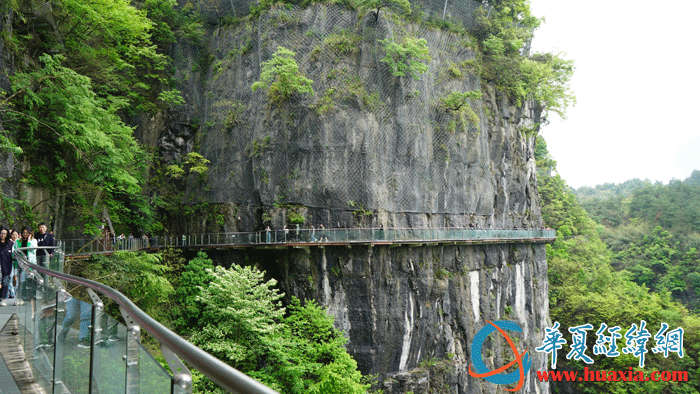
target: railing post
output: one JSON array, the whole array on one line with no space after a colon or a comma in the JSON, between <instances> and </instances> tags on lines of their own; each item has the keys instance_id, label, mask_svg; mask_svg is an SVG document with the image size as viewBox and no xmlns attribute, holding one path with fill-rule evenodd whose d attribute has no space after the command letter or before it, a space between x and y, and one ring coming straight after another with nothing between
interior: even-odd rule
<instances>
[{"instance_id":1,"label":"railing post","mask_svg":"<svg viewBox=\"0 0 700 394\"><path fill-rule=\"evenodd\" d=\"M57 335L53 336L55 340L54 345L55 354L54 352L53 375L53 392L61 392L61 385L63 385L62 371L63 369L63 353L64 347L59 341L57 327L56 325L54 333ZM53 278L57 287L56 312L56 319L58 322L59 300L66 298L66 291L61 284L56 278Z\"/></svg>"},{"instance_id":2,"label":"railing post","mask_svg":"<svg viewBox=\"0 0 700 394\"><path fill-rule=\"evenodd\" d=\"M102 301L93 290L88 288L87 292L93 303L92 305L91 322L91 331L90 342L91 340L90 353L89 380L89 394L93 394L93 389L97 389L97 384L98 378L96 374L99 369L98 363L100 359L99 357L95 358L95 350L98 338L98 337L102 335L101 318L102 313L104 313L104 305Z\"/></svg>"},{"instance_id":3,"label":"railing post","mask_svg":"<svg viewBox=\"0 0 700 394\"><path fill-rule=\"evenodd\" d=\"M120 310L127 325L127 333L126 337L127 341L126 350L126 394L139 394L140 379L139 366L139 345L141 338L140 332L141 328L124 308L120 305Z\"/></svg>"},{"instance_id":4,"label":"railing post","mask_svg":"<svg viewBox=\"0 0 700 394\"><path fill-rule=\"evenodd\" d=\"M161 345L161 351L173 375L172 380L172 394L191 394L193 384L191 373L189 369L184 364L177 355L165 346Z\"/></svg>"}]
</instances>

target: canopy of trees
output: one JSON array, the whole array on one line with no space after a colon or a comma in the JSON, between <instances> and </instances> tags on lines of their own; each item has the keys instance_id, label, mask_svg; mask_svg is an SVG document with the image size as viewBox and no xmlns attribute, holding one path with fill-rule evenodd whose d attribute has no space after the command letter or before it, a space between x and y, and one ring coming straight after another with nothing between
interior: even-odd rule
<instances>
[{"instance_id":1,"label":"canopy of trees","mask_svg":"<svg viewBox=\"0 0 700 394\"><path fill-rule=\"evenodd\" d=\"M629 248L627 257L638 259L637 268L629 270L616 270L611 264L620 265L599 235L605 230L593 221L577 201L570 189L556 172L555 163L548 153L543 139L538 136L536 154L539 169L539 190L542 200L542 212L546 225L558 230L556 243L547 246L551 322L557 321L565 328L590 323L595 327L587 335L587 344L590 353L596 340L595 330L603 323L620 326L624 332L633 324L644 320L655 334L662 322L685 329L684 343L686 354L684 358L673 356L666 358L650 352L647 356L645 367L647 375L654 370L670 370L689 371L690 381L685 383L644 382L639 384L620 382L573 384L574 392L591 393L603 392L630 393L663 392L674 393L695 393L700 382L698 357L700 348L696 342L700 335L700 319L672 298L671 291L676 282L693 265L689 262L697 258L697 252L674 253L669 233L657 228L641 245ZM613 358L594 356L595 370L626 370L637 365L637 359L627 354ZM557 369L583 370L585 363L558 358ZM673 275L664 281L658 280L659 286L651 287L655 275L666 270ZM682 263L674 272L667 262L675 256ZM700 274L689 279L700 279ZM618 346L625 346L619 340Z\"/></svg>"}]
</instances>

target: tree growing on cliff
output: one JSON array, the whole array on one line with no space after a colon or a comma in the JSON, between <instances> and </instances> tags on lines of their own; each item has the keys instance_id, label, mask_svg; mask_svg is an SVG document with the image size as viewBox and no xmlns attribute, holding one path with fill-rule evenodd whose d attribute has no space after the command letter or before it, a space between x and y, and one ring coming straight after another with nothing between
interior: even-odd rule
<instances>
[{"instance_id":1,"label":"tree growing on cliff","mask_svg":"<svg viewBox=\"0 0 700 394\"><path fill-rule=\"evenodd\" d=\"M144 153L133 135L133 129L122 122L117 112L125 107L126 101L115 96L104 97L97 94L90 79L63 65L66 60L63 55L45 55L39 57L43 67L31 72L19 72L11 77L12 94L0 97L0 118L4 127L16 137L16 142L26 157L31 159L32 165L24 174L28 183L38 185L53 192L64 193L72 196L73 201L82 202L80 214L85 222L85 233L92 233L96 231L101 211L93 209L99 201L107 205L115 222L137 221L148 222L143 219L151 216L151 208L144 202L138 178L141 174Z\"/></svg>"},{"instance_id":2,"label":"tree growing on cliff","mask_svg":"<svg viewBox=\"0 0 700 394\"><path fill-rule=\"evenodd\" d=\"M387 8L391 9L396 12L400 12L406 14L410 13L411 9L409 1L405 0L358 0L356 4L360 12L365 12L369 10L375 9L375 22L378 21L379 11L383 8Z\"/></svg>"},{"instance_id":3,"label":"tree growing on cliff","mask_svg":"<svg viewBox=\"0 0 700 394\"><path fill-rule=\"evenodd\" d=\"M425 73L428 69L428 64L431 59L426 40L407 36L399 43L395 42L393 37L378 41L383 44L386 52L385 56L381 61L386 63L391 67L393 76L405 76L408 72L416 80L420 80L420 74Z\"/></svg>"},{"instance_id":4,"label":"tree growing on cliff","mask_svg":"<svg viewBox=\"0 0 700 394\"><path fill-rule=\"evenodd\" d=\"M477 27L474 33L479 46L479 71L483 79L494 84L500 91L504 92L520 106L527 99L534 99L542 108L542 114L545 119L550 112L558 113L563 119L567 107L575 103L575 96L571 91L569 83L574 71L573 61L564 59L561 54L536 54L532 56L523 56L523 46L530 41L534 30L539 27L541 20L531 15L528 3L522 0L500 0L495 2L490 13L483 9L476 12Z\"/></svg>"},{"instance_id":5,"label":"tree growing on cliff","mask_svg":"<svg viewBox=\"0 0 700 394\"><path fill-rule=\"evenodd\" d=\"M451 92L440 99L440 103L443 108L455 114L461 121L466 133L467 120L475 125L479 125L479 118L471 107L470 100L476 100L480 99L482 95L480 91L471 91L467 92Z\"/></svg>"},{"instance_id":6,"label":"tree growing on cliff","mask_svg":"<svg viewBox=\"0 0 700 394\"><path fill-rule=\"evenodd\" d=\"M297 63L294 58L295 53L288 49L280 46L269 61L263 62L260 80L254 83L250 88L254 91L261 89L268 89L268 96L271 102L279 102L287 100L295 93L310 93L312 96L314 93L311 85L313 81L305 77L300 71Z\"/></svg>"}]
</instances>

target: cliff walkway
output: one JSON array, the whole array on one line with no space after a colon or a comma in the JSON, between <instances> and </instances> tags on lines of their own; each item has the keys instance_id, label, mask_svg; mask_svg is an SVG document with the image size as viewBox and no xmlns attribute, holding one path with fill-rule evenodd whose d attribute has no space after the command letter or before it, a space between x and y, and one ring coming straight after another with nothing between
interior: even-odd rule
<instances>
[{"instance_id":1,"label":"cliff walkway","mask_svg":"<svg viewBox=\"0 0 700 394\"><path fill-rule=\"evenodd\" d=\"M188 367L197 369L231 393L274 394L274 391L222 362L180 337L140 310L133 302L117 291L100 283L69 275L63 272L64 257L113 252L117 250L155 250L166 247L187 248L306 248L330 245L397 245L527 243L546 243L555 241L556 233L552 229L498 230L487 229L439 228L295 229L252 232L200 234L164 237L120 239L62 240L48 264L33 264L18 253L14 255L28 274L24 283L31 283L35 290L32 302L18 303L18 298L7 300L9 306L0 308L0 355L4 361L0 366L0 392L42 393L51 392L65 393L94 392L135 393L192 393L192 377ZM142 330L159 343L168 368L164 368L141 344ZM103 300L118 304L122 317L118 320L106 314Z\"/></svg>"},{"instance_id":2,"label":"cliff walkway","mask_svg":"<svg viewBox=\"0 0 700 394\"><path fill-rule=\"evenodd\" d=\"M305 247L333 245L387 245L468 244L539 243L552 243L556 237L556 231L551 229L477 229L446 227L442 228L378 228L282 229L252 232L213 233L179 235L147 238L128 238L115 240L110 238L82 239L73 239L61 240L66 256L79 257L94 254L110 254L117 250L155 250L168 247L179 248L266 248Z\"/></svg>"}]
</instances>

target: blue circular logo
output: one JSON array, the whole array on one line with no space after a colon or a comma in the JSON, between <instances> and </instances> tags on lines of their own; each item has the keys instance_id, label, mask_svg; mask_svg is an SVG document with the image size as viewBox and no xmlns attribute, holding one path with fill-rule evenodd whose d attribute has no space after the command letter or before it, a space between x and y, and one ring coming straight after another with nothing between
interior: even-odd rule
<instances>
[{"instance_id":1,"label":"blue circular logo","mask_svg":"<svg viewBox=\"0 0 700 394\"><path fill-rule=\"evenodd\" d=\"M522 332L522 330L516 323L509 321L499 321L493 322L487 321L488 325L480 330L474 338L471 344L472 363L469 368L470 376L483 378L489 382L500 385L518 384L514 389L504 389L507 391L517 391L522 387L524 380L530 369L531 363L527 348L523 353L519 353L512 340L507 334L506 331ZM492 371L484 364L481 352L482 346L490 334L497 330L507 341L514 354L515 359L509 363L499 368ZM517 370L506 374L501 374L516 363L518 367Z\"/></svg>"}]
</instances>

